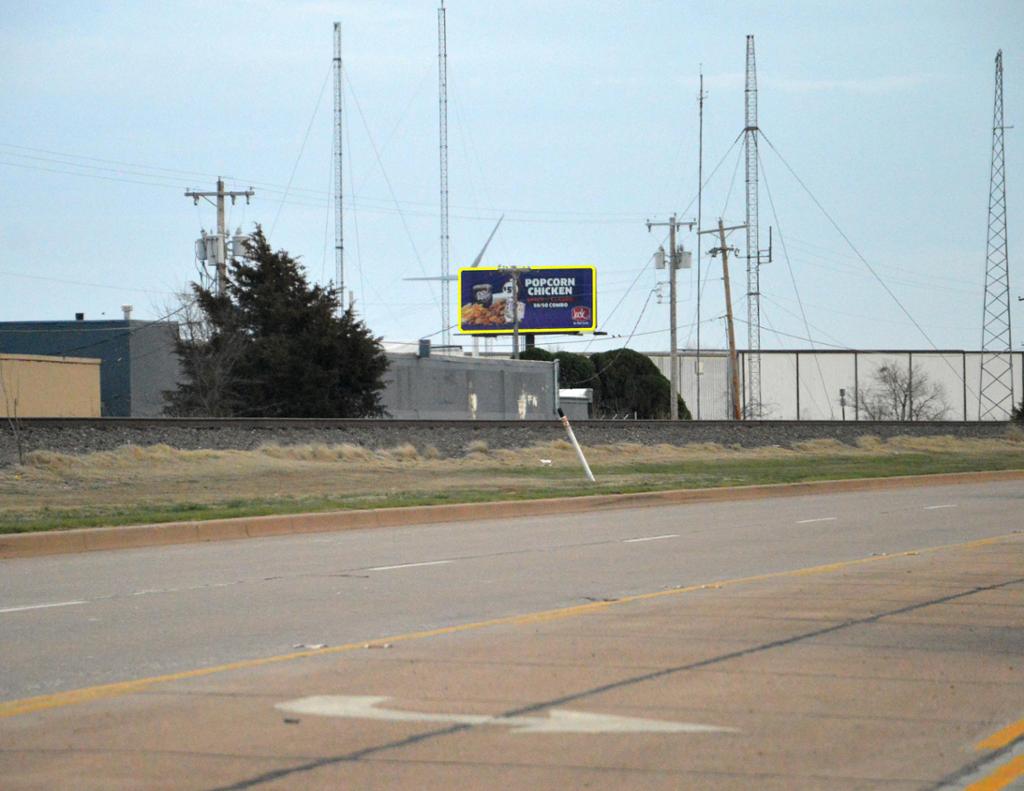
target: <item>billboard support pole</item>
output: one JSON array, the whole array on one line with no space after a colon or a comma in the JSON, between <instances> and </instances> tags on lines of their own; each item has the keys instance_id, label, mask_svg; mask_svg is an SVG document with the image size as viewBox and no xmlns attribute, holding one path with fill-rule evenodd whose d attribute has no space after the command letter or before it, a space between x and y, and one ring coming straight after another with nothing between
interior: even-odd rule
<instances>
[{"instance_id":1,"label":"billboard support pole","mask_svg":"<svg viewBox=\"0 0 1024 791\"><path fill-rule=\"evenodd\" d=\"M519 319L518 300L519 296L518 291L519 283L518 270L513 268L513 287L512 291L513 297L512 307L513 315L513 350L512 359L519 359Z\"/></svg>"}]
</instances>

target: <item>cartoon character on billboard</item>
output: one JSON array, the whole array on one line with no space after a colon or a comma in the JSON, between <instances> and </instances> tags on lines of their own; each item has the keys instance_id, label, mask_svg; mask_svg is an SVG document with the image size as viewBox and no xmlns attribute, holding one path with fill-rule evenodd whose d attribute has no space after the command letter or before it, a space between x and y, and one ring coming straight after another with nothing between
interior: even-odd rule
<instances>
[{"instance_id":1,"label":"cartoon character on billboard","mask_svg":"<svg viewBox=\"0 0 1024 791\"><path fill-rule=\"evenodd\" d=\"M513 305L516 288L513 278L518 278L517 272L504 283L499 291L495 292L491 283L479 284L473 287L474 297L473 302L463 306L463 322L468 324L500 326L513 324L515 320ZM519 321L524 320L526 303L520 299L517 303Z\"/></svg>"}]
</instances>

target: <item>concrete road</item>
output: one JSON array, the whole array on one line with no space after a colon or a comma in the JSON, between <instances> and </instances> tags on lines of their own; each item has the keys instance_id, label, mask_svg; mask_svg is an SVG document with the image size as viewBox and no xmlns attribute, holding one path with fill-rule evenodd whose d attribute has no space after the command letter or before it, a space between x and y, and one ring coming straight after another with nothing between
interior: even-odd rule
<instances>
[{"instance_id":1,"label":"concrete road","mask_svg":"<svg viewBox=\"0 0 1024 791\"><path fill-rule=\"evenodd\" d=\"M11 787L52 787L73 776L76 785L100 787L552 787L894 788L963 787L1014 764L1024 730L1024 583L1024 493L1017 482L607 512L568 517L493 521L0 562L0 698L16 703L0 704L0 774Z\"/></svg>"}]
</instances>

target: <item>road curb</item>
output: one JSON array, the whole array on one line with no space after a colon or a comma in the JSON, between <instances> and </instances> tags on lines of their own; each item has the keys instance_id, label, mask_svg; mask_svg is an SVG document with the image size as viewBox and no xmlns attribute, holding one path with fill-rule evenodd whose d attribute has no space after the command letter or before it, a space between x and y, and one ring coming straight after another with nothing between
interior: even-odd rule
<instances>
[{"instance_id":1,"label":"road curb","mask_svg":"<svg viewBox=\"0 0 1024 791\"><path fill-rule=\"evenodd\" d=\"M463 521L471 521L708 502L752 500L825 493L858 492L925 486L1024 480L1024 469L978 472L729 487L511 501L503 501L265 516L0 535L0 558L16 558L219 541Z\"/></svg>"}]
</instances>

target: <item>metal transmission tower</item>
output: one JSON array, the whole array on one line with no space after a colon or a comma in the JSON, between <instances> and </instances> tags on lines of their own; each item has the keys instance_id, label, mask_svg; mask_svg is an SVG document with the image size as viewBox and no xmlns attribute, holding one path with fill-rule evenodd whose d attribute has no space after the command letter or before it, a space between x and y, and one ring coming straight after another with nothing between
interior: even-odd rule
<instances>
[{"instance_id":1,"label":"metal transmission tower","mask_svg":"<svg viewBox=\"0 0 1024 791\"><path fill-rule=\"evenodd\" d=\"M442 345L446 347L450 345L450 285L448 198L448 153L447 130L447 61L445 8L442 0L438 13L439 71L439 141L440 163L440 237L442 293L441 308L442 329L441 334Z\"/></svg>"},{"instance_id":2,"label":"metal transmission tower","mask_svg":"<svg viewBox=\"0 0 1024 791\"><path fill-rule=\"evenodd\" d=\"M335 205L335 230L336 274L340 309L344 312L346 301L344 263L343 196L343 153L342 100L343 92L342 69L341 22L334 22L334 56L333 60L334 78L334 152L336 160Z\"/></svg>"},{"instance_id":3,"label":"metal transmission tower","mask_svg":"<svg viewBox=\"0 0 1024 791\"><path fill-rule=\"evenodd\" d=\"M746 417L760 418L762 414L760 337L760 303L759 270L761 263L768 263L771 259L770 251L762 252L759 247L758 216L758 123L755 49L753 34L746 37L746 68L744 140L746 189L746 242L748 322L748 373Z\"/></svg>"},{"instance_id":4,"label":"metal transmission tower","mask_svg":"<svg viewBox=\"0 0 1024 791\"><path fill-rule=\"evenodd\" d=\"M981 378L979 394L979 419L1005 419L1009 417L1008 396L1010 407L1014 405L1008 263L1003 109L1003 82L1002 51L998 50L995 60L995 85L988 221L982 348Z\"/></svg>"}]
</instances>

